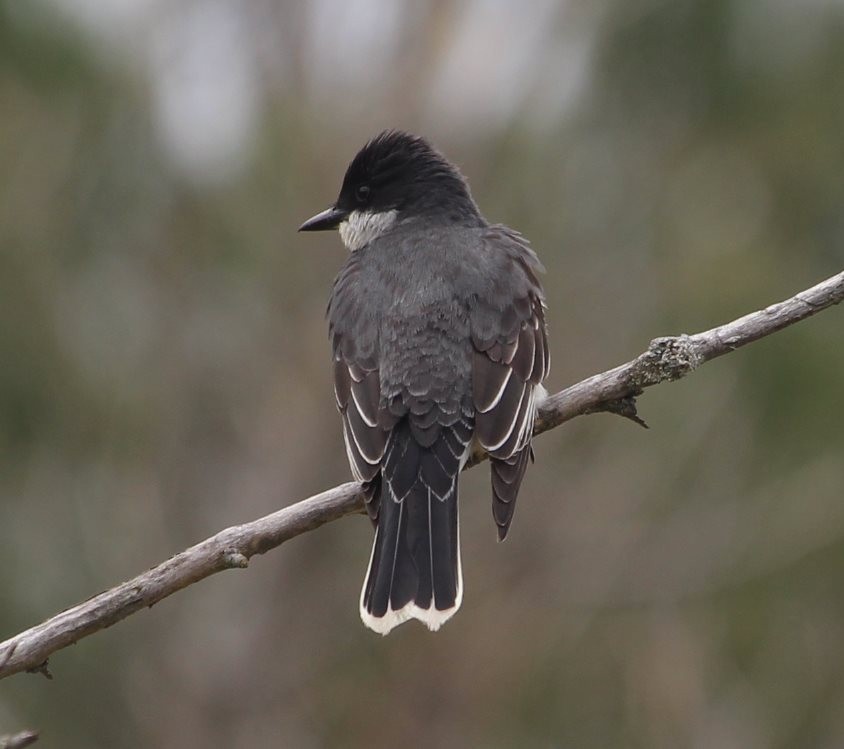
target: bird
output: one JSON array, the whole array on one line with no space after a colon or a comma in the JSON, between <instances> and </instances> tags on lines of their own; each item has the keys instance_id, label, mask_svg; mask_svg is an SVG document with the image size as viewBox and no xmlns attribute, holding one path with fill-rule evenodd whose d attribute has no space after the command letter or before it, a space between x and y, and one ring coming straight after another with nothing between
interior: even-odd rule
<instances>
[{"instance_id":1,"label":"bird","mask_svg":"<svg viewBox=\"0 0 844 749\"><path fill-rule=\"evenodd\" d=\"M376 531L360 600L360 616L367 627L384 636L401 623L415 618L434 632L460 608L463 596L458 510L458 476L473 453L490 456L493 514L499 540L506 538L528 462L533 460L531 440L537 408L547 393L542 385L549 371L545 296L538 276L545 270L527 240L517 230L485 220L458 168L423 138L400 130L385 130L366 143L348 165L336 202L301 225L300 232L337 230L349 254L333 284L327 311L336 405L340 412L347 455L353 476L361 484L367 512Z\"/></svg>"}]
</instances>

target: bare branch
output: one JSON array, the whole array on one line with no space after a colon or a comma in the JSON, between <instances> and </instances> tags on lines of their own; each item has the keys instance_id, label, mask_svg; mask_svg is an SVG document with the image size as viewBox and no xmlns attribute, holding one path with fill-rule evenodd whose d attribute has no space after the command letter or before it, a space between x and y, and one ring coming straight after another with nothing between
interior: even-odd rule
<instances>
[{"instance_id":1,"label":"bare branch","mask_svg":"<svg viewBox=\"0 0 844 749\"><path fill-rule=\"evenodd\" d=\"M359 484L350 482L296 503L260 519L226 529L140 575L67 610L38 625L0 643L0 679L22 671L47 673L47 659L51 654L113 624L212 574L228 569L247 567L250 557L267 552L291 538L349 514L363 510ZM534 433L541 434L577 416L602 411L616 413L643 424L636 413L635 399L646 387L681 378L704 363L782 329L844 300L844 271L791 298L718 327L697 334L655 339L637 358L611 370L593 376L547 398L538 412ZM477 463L483 456L477 455L472 462Z\"/></svg>"},{"instance_id":2,"label":"bare branch","mask_svg":"<svg viewBox=\"0 0 844 749\"><path fill-rule=\"evenodd\" d=\"M22 749L31 745L37 741L39 736L38 732L27 730L11 735L0 736L0 749Z\"/></svg>"}]
</instances>

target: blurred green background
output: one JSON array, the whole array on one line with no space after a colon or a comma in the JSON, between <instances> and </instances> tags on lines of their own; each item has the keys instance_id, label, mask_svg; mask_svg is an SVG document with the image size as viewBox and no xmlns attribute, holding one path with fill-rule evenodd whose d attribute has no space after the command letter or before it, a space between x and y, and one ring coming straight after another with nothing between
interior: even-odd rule
<instances>
[{"instance_id":1,"label":"blurred green background","mask_svg":"<svg viewBox=\"0 0 844 749\"><path fill-rule=\"evenodd\" d=\"M0 3L0 640L130 576L228 525L251 519L350 478L331 386L324 310L328 289L346 254L336 236L297 236L297 224L334 200L347 162L364 141L387 126L425 134L462 167L486 216L516 226L530 238L545 264L555 390L633 357L655 336L701 330L790 295L844 268L844 4L831 0L570 0L566 2L287 2L283 0L10 0ZM0 682L0 734L37 727L44 747L314 747L357 746L830 748L844 746L844 309L834 309L647 393L639 402L650 432L608 414L580 419L540 438L508 542L496 544L485 468L465 475L462 492L465 599L461 613L436 636L411 623L384 640L361 626L356 604L373 534L366 519L354 516L296 539L241 571L213 577L51 658L54 682L23 674Z\"/></svg>"}]
</instances>

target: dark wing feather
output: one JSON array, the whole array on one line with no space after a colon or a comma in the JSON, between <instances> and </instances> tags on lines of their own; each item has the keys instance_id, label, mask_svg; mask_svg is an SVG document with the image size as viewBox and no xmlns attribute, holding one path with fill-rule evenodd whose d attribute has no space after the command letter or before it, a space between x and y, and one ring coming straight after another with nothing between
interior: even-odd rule
<instances>
[{"instance_id":1,"label":"dark wing feather","mask_svg":"<svg viewBox=\"0 0 844 749\"><path fill-rule=\"evenodd\" d=\"M367 511L373 520L377 518L380 493L375 485L380 479L380 466L385 450L389 431L384 429L379 423L380 388L378 371L374 369L367 371L354 362L347 362L339 349L335 354L334 377L334 386L337 405L343 420L343 429L348 458L354 478L364 484Z\"/></svg>"},{"instance_id":2,"label":"dark wing feather","mask_svg":"<svg viewBox=\"0 0 844 749\"><path fill-rule=\"evenodd\" d=\"M517 495L531 454L530 442L536 409L536 388L547 375L550 363L546 333L544 298L538 278L541 266L524 239L505 227L491 227L486 238L490 251L504 258L497 281L479 301L472 318L473 364L473 397L476 410L475 437L482 448L488 451L491 460L494 516L501 538L505 537L512 519Z\"/></svg>"},{"instance_id":3,"label":"dark wing feather","mask_svg":"<svg viewBox=\"0 0 844 749\"><path fill-rule=\"evenodd\" d=\"M498 403L503 393L504 388L508 385L513 368L490 359L486 352L475 351L474 355L473 370L473 398L475 407L478 412L485 413Z\"/></svg>"},{"instance_id":4,"label":"dark wing feather","mask_svg":"<svg viewBox=\"0 0 844 749\"><path fill-rule=\"evenodd\" d=\"M381 391L378 359L377 328L367 317L369 308L358 303L359 299L368 297L372 292L361 266L361 256L352 255L335 280L327 311L334 364L334 387L337 406L342 416L343 430L349 462L355 479L362 482L369 515L374 521L377 517L380 498L380 464L385 452L387 437L393 422L381 407Z\"/></svg>"},{"instance_id":5,"label":"dark wing feather","mask_svg":"<svg viewBox=\"0 0 844 749\"><path fill-rule=\"evenodd\" d=\"M493 514L498 530L499 540L503 540L506 536L514 514L516 497L528 463L530 459L531 447L527 446L509 458L503 460L493 459L491 465L491 470L493 497Z\"/></svg>"},{"instance_id":6,"label":"dark wing feather","mask_svg":"<svg viewBox=\"0 0 844 749\"><path fill-rule=\"evenodd\" d=\"M513 432L518 430L518 416L521 410L522 401L531 398L524 381L513 373L497 399L487 411L481 412L476 401L476 407L479 411L476 417L475 437L486 450L494 455L504 445ZM488 376L487 362L477 362L472 374L482 379Z\"/></svg>"}]
</instances>

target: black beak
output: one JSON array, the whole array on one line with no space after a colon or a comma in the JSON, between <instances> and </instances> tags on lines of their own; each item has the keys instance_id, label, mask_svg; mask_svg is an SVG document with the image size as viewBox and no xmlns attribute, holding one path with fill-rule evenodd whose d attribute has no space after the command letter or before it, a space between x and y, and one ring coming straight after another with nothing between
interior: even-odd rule
<instances>
[{"instance_id":1,"label":"black beak","mask_svg":"<svg viewBox=\"0 0 844 749\"><path fill-rule=\"evenodd\" d=\"M332 206L327 209L310 218L301 225L298 231L320 231L336 229L339 225L348 215L347 211Z\"/></svg>"}]
</instances>

